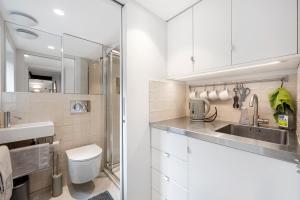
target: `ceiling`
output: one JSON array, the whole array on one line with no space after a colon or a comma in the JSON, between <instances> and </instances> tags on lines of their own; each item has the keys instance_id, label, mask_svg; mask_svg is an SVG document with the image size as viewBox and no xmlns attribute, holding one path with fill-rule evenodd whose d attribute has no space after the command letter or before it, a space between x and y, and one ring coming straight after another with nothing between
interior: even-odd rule
<instances>
[{"instance_id":1,"label":"ceiling","mask_svg":"<svg viewBox=\"0 0 300 200\"><path fill-rule=\"evenodd\" d=\"M61 61L59 60L53 59L37 56L31 55L29 55L25 57L24 58L25 65L27 65L29 69L29 71L33 72L36 71L44 71L48 73L51 72L61 72Z\"/></svg>"},{"instance_id":2,"label":"ceiling","mask_svg":"<svg viewBox=\"0 0 300 200\"><path fill-rule=\"evenodd\" d=\"M56 34L61 35L66 33L80 37L103 44L108 46L112 46L119 42L121 22L121 8L118 4L114 3L110 0L66 0L0 0L0 10L5 20L11 21L14 19L8 14L12 11L16 11L25 13L33 17L38 20L38 25L31 27L33 28ZM53 11L53 9L60 9L64 11L64 16L56 15Z\"/></svg>"},{"instance_id":3,"label":"ceiling","mask_svg":"<svg viewBox=\"0 0 300 200\"><path fill-rule=\"evenodd\" d=\"M166 21L178 14L189 7L198 2L200 1L198 0L135 0L139 3L144 7L152 12L161 18Z\"/></svg>"}]
</instances>

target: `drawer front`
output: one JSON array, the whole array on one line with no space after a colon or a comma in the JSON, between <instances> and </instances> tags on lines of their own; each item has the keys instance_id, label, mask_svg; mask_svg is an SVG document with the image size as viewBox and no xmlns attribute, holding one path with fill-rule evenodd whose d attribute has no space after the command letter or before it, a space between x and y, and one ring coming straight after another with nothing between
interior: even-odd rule
<instances>
[{"instance_id":1,"label":"drawer front","mask_svg":"<svg viewBox=\"0 0 300 200\"><path fill-rule=\"evenodd\" d=\"M170 137L167 131L165 131L157 129L152 128L151 131L151 146L158 149L163 151L168 152L169 148L169 141L170 143L169 137Z\"/></svg>"},{"instance_id":2,"label":"drawer front","mask_svg":"<svg viewBox=\"0 0 300 200\"><path fill-rule=\"evenodd\" d=\"M167 177L152 169L152 189L156 191L159 194L160 198L165 197L162 199L175 200L187 200L187 195L188 197L187 191L186 189L180 186L171 180ZM157 197L157 196L158 195L154 196Z\"/></svg>"},{"instance_id":3,"label":"drawer front","mask_svg":"<svg viewBox=\"0 0 300 200\"><path fill-rule=\"evenodd\" d=\"M152 127L151 136L151 146L161 151L166 152L176 157L183 160L187 160L187 140L186 136L173 133L153 128Z\"/></svg>"},{"instance_id":4,"label":"drawer front","mask_svg":"<svg viewBox=\"0 0 300 200\"><path fill-rule=\"evenodd\" d=\"M152 191L152 200L167 200L167 199L160 195L157 191L153 190Z\"/></svg>"},{"instance_id":5,"label":"drawer front","mask_svg":"<svg viewBox=\"0 0 300 200\"><path fill-rule=\"evenodd\" d=\"M152 148L152 168L156 169L157 170L163 174L169 177L170 177L171 180L184 187L187 188L187 162L179 159L167 153L163 152L157 150Z\"/></svg>"}]
</instances>

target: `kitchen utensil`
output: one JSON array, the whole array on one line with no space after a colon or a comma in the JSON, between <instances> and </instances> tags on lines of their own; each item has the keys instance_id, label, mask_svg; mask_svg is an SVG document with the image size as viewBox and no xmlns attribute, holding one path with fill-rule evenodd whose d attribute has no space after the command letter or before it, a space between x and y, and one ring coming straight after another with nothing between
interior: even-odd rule
<instances>
[{"instance_id":1,"label":"kitchen utensil","mask_svg":"<svg viewBox=\"0 0 300 200\"><path fill-rule=\"evenodd\" d=\"M238 83L235 88L233 90L235 93L235 95L233 99L234 100L233 107L233 108L237 109L241 106L239 106L239 103L238 90L239 92Z\"/></svg>"},{"instance_id":2,"label":"kitchen utensil","mask_svg":"<svg viewBox=\"0 0 300 200\"><path fill-rule=\"evenodd\" d=\"M189 96L191 98L195 98L196 94L195 90L191 90L193 91L190 91Z\"/></svg>"},{"instance_id":3,"label":"kitchen utensil","mask_svg":"<svg viewBox=\"0 0 300 200\"><path fill-rule=\"evenodd\" d=\"M239 100L240 107L242 107L242 105L246 98L250 93L250 89L249 88L245 88L243 84L241 84L238 90L240 95L240 99Z\"/></svg>"},{"instance_id":4,"label":"kitchen utensil","mask_svg":"<svg viewBox=\"0 0 300 200\"><path fill-rule=\"evenodd\" d=\"M224 89L223 90L219 92L218 96L220 100L225 101L230 99L231 98L229 92L229 91L226 86L227 85L224 85Z\"/></svg>"},{"instance_id":5,"label":"kitchen utensil","mask_svg":"<svg viewBox=\"0 0 300 200\"><path fill-rule=\"evenodd\" d=\"M199 96L201 99L208 99L208 92L205 87L204 91L201 92Z\"/></svg>"},{"instance_id":6,"label":"kitchen utensil","mask_svg":"<svg viewBox=\"0 0 300 200\"><path fill-rule=\"evenodd\" d=\"M200 121L204 120L207 114L209 113L210 109L210 105L209 101L205 99L195 98L191 98L190 101L190 116L191 120L195 120Z\"/></svg>"},{"instance_id":7,"label":"kitchen utensil","mask_svg":"<svg viewBox=\"0 0 300 200\"><path fill-rule=\"evenodd\" d=\"M215 86L214 85L212 92L211 90L208 94L208 99L213 101L218 99L218 93L216 89L215 90Z\"/></svg>"}]
</instances>

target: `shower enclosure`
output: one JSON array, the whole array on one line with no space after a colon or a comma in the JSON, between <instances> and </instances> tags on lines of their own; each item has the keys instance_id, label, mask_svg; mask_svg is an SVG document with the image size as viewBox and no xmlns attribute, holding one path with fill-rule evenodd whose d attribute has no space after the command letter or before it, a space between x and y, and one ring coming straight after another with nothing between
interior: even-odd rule
<instances>
[{"instance_id":1,"label":"shower enclosure","mask_svg":"<svg viewBox=\"0 0 300 200\"><path fill-rule=\"evenodd\" d=\"M118 184L120 180L120 119L120 61L120 56L119 52L115 50L110 50L106 57L106 117L106 143L107 147L106 160L105 170Z\"/></svg>"}]
</instances>

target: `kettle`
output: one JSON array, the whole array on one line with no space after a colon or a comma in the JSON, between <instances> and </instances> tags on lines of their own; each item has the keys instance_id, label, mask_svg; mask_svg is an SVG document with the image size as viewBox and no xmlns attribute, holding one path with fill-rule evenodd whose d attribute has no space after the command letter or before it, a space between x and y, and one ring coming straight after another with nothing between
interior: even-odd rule
<instances>
[{"instance_id":1,"label":"kettle","mask_svg":"<svg viewBox=\"0 0 300 200\"><path fill-rule=\"evenodd\" d=\"M208 100L206 99L195 98L191 98L190 101L190 117L192 121L205 121L206 117L210 110L210 104Z\"/></svg>"}]
</instances>

